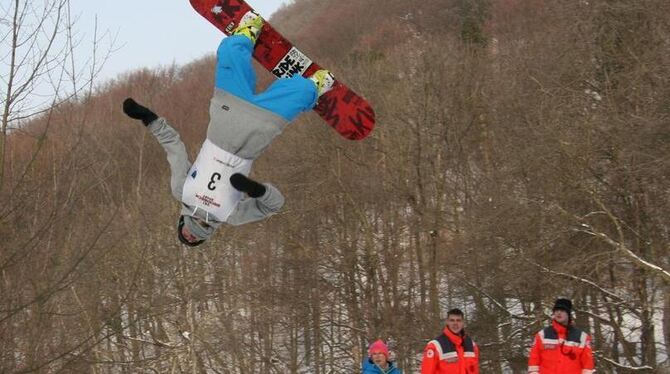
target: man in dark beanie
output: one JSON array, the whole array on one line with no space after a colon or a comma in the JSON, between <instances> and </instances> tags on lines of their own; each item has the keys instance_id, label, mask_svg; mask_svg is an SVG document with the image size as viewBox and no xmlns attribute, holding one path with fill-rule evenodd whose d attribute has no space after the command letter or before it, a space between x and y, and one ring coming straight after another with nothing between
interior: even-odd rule
<instances>
[{"instance_id":1,"label":"man in dark beanie","mask_svg":"<svg viewBox=\"0 0 670 374\"><path fill-rule=\"evenodd\" d=\"M555 300L554 307L553 306L552 312L561 311L565 311L567 315L568 320L571 321L572 319L572 304L571 300L563 298L559 298Z\"/></svg>"},{"instance_id":2,"label":"man in dark beanie","mask_svg":"<svg viewBox=\"0 0 670 374\"><path fill-rule=\"evenodd\" d=\"M239 225L259 220L277 213L284 204L284 197L272 184L255 182L248 177L254 161L299 113L312 110L319 96L331 89L335 78L326 70L318 70L309 79L299 75L276 80L264 92L256 93L256 76L252 63L252 54L258 37L263 28L264 20L251 10L242 19L232 35L221 42L217 52L214 93L210 103L210 120L205 140L194 163L189 161L185 146L177 131L170 126L166 120L131 98L125 99L122 110L130 117L141 121L154 136L165 150L171 171L171 194L182 203L180 216L177 225L177 234L180 241L190 247L204 243L221 224Z\"/></svg>"},{"instance_id":3,"label":"man in dark beanie","mask_svg":"<svg viewBox=\"0 0 670 374\"><path fill-rule=\"evenodd\" d=\"M530 354L528 366L528 373L552 374L591 374L595 371L591 343L591 339L589 335L573 326L572 321L572 302L568 299L560 298L555 301L552 311L552 324L536 334Z\"/></svg>"}]
</instances>

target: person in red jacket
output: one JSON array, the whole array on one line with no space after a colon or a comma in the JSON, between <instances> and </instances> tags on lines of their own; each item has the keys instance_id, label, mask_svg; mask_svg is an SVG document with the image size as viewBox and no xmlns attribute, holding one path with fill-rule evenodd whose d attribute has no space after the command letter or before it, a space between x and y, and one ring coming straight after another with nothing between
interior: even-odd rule
<instances>
[{"instance_id":1,"label":"person in red jacket","mask_svg":"<svg viewBox=\"0 0 670 374\"><path fill-rule=\"evenodd\" d=\"M552 324L536 334L530 354L528 365L528 373L551 374L592 374L594 370L594 363L591 345L591 339L589 335L573 326L571 313L572 309L572 302L567 299L558 298L555 303L552 315Z\"/></svg>"},{"instance_id":2,"label":"person in red jacket","mask_svg":"<svg viewBox=\"0 0 670 374\"><path fill-rule=\"evenodd\" d=\"M421 368L421 374L479 374L479 348L475 343L464 331L464 315L462 311L458 309L453 309L448 312L446 325L442 334L429 342L424 351Z\"/></svg>"}]
</instances>

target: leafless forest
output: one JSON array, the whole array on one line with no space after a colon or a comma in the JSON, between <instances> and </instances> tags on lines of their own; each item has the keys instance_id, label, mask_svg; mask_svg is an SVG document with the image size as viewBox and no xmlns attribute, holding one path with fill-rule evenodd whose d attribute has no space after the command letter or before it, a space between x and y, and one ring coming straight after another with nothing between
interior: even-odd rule
<instances>
[{"instance_id":1,"label":"leafless forest","mask_svg":"<svg viewBox=\"0 0 670 374\"><path fill-rule=\"evenodd\" d=\"M121 102L130 95L170 120L194 157L206 133L209 100L213 87L213 56L182 66L132 72L113 81L94 84L97 63L104 63L105 50L92 48L90 66L74 66L68 0L48 0L49 11L41 13L20 0L4 3L0 23L1 56L7 72L2 78L0 152L0 373L357 373L368 342L390 338L400 368L414 374L426 341L439 334L447 310L456 306L466 311L467 329L482 348L482 373L524 373L531 336L546 323L555 296L573 298L578 326L593 334L598 373L668 373L670 340L670 1L664 0L297 0L277 13L271 21L300 48L370 100L378 113L378 128L363 142L343 141L312 112L291 125L256 163L253 177L278 185L288 200L283 212L267 221L236 228L223 227L206 246L185 250L175 237L179 206L169 193L169 171L163 150L140 124L123 116ZM37 80L50 81L57 94L38 106L29 101Z\"/></svg>"}]
</instances>

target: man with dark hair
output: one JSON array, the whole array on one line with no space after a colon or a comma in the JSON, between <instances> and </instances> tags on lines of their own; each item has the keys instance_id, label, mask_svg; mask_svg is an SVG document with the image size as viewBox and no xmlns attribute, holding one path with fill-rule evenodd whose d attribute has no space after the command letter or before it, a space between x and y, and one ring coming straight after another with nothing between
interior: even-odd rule
<instances>
[{"instance_id":1,"label":"man with dark hair","mask_svg":"<svg viewBox=\"0 0 670 374\"><path fill-rule=\"evenodd\" d=\"M471 338L465 334L464 327L464 313L459 309L452 309L448 311L446 325L441 335L430 341L427 345L424 351L421 368L421 374L479 374L479 348Z\"/></svg>"},{"instance_id":2,"label":"man with dark hair","mask_svg":"<svg viewBox=\"0 0 670 374\"><path fill-rule=\"evenodd\" d=\"M552 324L536 334L530 354L528 365L528 373L553 374L591 374L595 371L590 336L584 332L574 327L572 323L572 303L569 299L559 298L555 302L552 312Z\"/></svg>"}]
</instances>

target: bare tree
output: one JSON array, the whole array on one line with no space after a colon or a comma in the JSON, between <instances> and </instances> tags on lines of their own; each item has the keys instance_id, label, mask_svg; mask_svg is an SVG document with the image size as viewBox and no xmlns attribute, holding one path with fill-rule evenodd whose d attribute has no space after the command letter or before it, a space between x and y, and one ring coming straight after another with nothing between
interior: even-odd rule
<instances>
[{"instance_id":1,"label":"bare tree","mask_svg":"<svg viewBox=\"0 0 670 374\"><path fill-rule=\"evenodd\" d=\"M339 1L298 0L277 19L293 40L371 100L378 114L378 127L367 141L355 143L340 140L314 115L306 115L289 127L256 164L255 177L275 183L287 196L286 210L267 221L240 227L224 227L203 248L184 250L175 239L176 204L170 196L168 171L162 151L142 127L125 117L118 106L126 96L141 97L179 130L192 156L205 135L214 61L211 56L181 67L136 71L91 91L82 88L86 79L61 84L60 97L44 112L15 104L5 126L4 186L0 210L0 372L33 371L115 373L151 372L292 373L350 373L359 370L369 342L387 338L404 372L416 372L425 343L441 331L445 311L456 306L466 311L468 331L482 347L482 372L525 373L530 337L548 321L551 304L558 295L574 298L577 324L593 334L598 371L617 373L662 373L667 362L670 321L668 290L668 135L670 3L662 0L635 2L613 0L524 2L520 1L402 0ZM66 78L73 72L70 46L42 77L56 76L57 61L65 62ZM272 78L260 72L262 85ZM311 19L324 24L302 25Z\"/></svg>"},{"instance_id":2,"label":"bare tree","mask_svg":"<svg viewBox=\"0 0 670 374\"><path fill-rule=\"evenodd\" d=\"M78 98L82 92L91 92L91 84L111 51L111 44L107 50L101 50L101 40L107 34L98 35L97 28L93 31L91 50L83 52L78 51L82 39L75 35L75 20L72 14L69 0L50 0L37 2L20 0L12 0L3 8L0 26L0 42L3 46L0 69L2 80L2 93L0 100L2 111L0 126L0 186L4 186L5 166L5 159L7 152L7 133L13 130L19 131L22 123L37 116L44 115L53 110L59 105L73 98ZM89 58L81 58L81 54L89 54Z\"/></svg>"}]
</instances>

